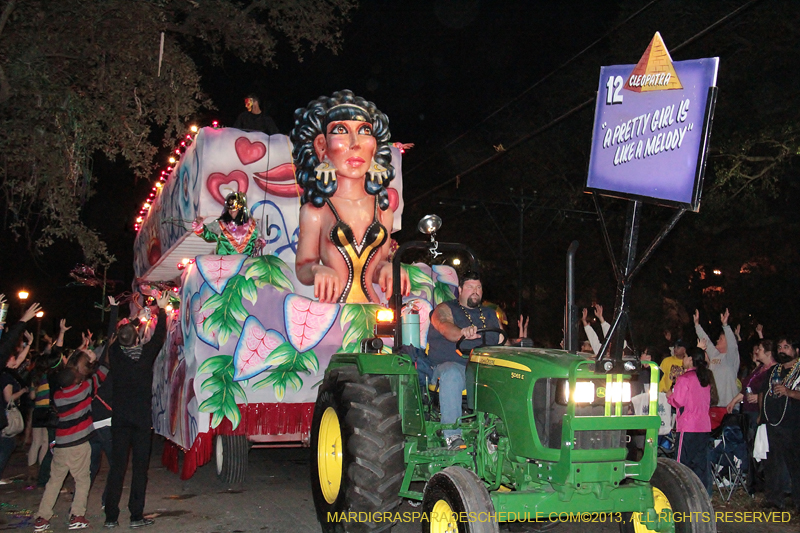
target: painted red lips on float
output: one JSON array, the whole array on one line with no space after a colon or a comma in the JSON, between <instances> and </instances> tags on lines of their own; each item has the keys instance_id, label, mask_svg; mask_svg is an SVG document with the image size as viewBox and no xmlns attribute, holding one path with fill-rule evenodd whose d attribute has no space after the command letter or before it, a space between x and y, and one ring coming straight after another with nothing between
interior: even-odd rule
<instances>
[{"instance_id":1,"label":"painted red lips on float","mask_svg":"<svg viewBox=\"0 0 800 533\"><path fill-rule=\"evenodd\" d=\"M290 162L286 162L262 172L253 172L253 178L257 186L269 194L285 198L299 198L302 194L302 190L296 182L294 165ZM213 198L220 204L224 205L224 196L220 190L221 186L233 182L237 183L237 191L246 193L249 186L249 180L245 171L235 170L227 174L217 172L210 174L207 180L207 187ZM249 165L262 159L267 154L267 148L264 143L258 141L252 142L246 137L238 137L234 143L237 156L243 165ZM393 210L397 209L399 202L399 196L396 190L388 188L390 206Z\"/></svg>"},{"instance_id":2,"label":"painted red lips on float","mask_svg":"<svg viewBox=\"0 0 800 533\"><path fill-rule=\"evenodd\" d=\"M262 172L253 172L253 178L257 186L268 193L279 197L292 198L301 196L301 190L295 181L294 168L292 162L286 162ZM207 187L213 198L220 204L224 204L224 197L220 189L225 184L236 182L238 192L246 193L249 186L248 175L239 169L226 174L217 172L210 174L207 180ZM243 165L249 165L263 159L267 152L267 148L265 144L259 141L252 142L246 137L238 137L234 144L237 156Z\"/></svg>"}]
</instances>

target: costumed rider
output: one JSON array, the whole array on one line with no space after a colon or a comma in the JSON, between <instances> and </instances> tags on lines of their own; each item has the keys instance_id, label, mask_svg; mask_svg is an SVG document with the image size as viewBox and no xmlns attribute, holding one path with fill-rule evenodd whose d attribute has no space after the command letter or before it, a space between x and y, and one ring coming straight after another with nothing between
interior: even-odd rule
<instances>
[{"instance_id":1,"label":"costumed rider","mask_svg":"<svg viewBox=\"0 0 800 533\"><path fill-rule=\"evenodd\" d=\"M202 218L199 218L192 223L192 230L205 241L217 243L215 254L222 255L244 254L251 256L265 246L266 242L260 235L255 220L249 217L245 193L233 192L226 197L224 210L222 214L217 220L217 224L207 225L202 224Z\"/></svg>"},{"instance_id":2,"label":"costumed rider","mask_svg":"<svg viewBox=\"0 0 800 533\"><path fill-rule=\"evenodd\" d=\"M480 329L502 329L495 311L491 308L482 305L483 294L480 276L473 272L467 272L459 279L459 291L457 299L444 302L438 305L431 314L430 320L433 327L429 330L428 339L429 347L428 356L434 368L433 379L439 381L439 398L442 424L454 424L461 415L462 409L462 393L466 385L465 372L469 356L461 357L456 351L456 344L459 339L465 338L460 347L462 353L466 355L474 348L481 345L481 336L476 332ZM448 447L455 449L464 444L460 430L443 430ZM495 332L485 333L486 345L500 345L500 335ZM527 337L527 322L519 317L520 337Z\"/></svg>"}]
</instances>

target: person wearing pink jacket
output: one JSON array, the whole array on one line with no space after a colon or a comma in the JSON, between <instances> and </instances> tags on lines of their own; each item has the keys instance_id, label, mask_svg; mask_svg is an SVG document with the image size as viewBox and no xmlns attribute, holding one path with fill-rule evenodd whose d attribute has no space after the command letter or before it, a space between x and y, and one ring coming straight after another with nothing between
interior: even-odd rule
<instances>
[{"instance_id":1,"label":"person wearing pink jacket","mask_svg":"<svg viewBox=\"0 0 800 533\"><path fill-rule=\"evenodd\" d=\"M699 348L686 349L686 354L683 359L684 373L677 378L673 392L667 395L669 403L677 409L676 429L680 436L679 443L678 460L690 468L704 484L711 496L711 478L708 466L708 450L711 428L709 412L711 401L711 373L703 350Z\"/></svg>"}]
</instances>

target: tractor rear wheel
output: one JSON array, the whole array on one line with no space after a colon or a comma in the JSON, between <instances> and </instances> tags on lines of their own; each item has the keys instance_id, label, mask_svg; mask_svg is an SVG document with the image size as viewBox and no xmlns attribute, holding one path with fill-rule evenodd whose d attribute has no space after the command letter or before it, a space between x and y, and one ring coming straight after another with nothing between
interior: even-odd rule
<instances>
[{"instance_id":1,"label":"tractor rear wheel","mask_svg":"<svg viewBox=\"0 0 800 533\"><path fill-rule=\"evenodd\" d=\"M404 444L397 394L393 391L388 377L379 375L360 375L355 367L346 367L329 371L320 387L315 407L311 435L311 470L312 492L318 519L324 532L377 532L391 529L393 522L350 521L342 518L342 513L383 513L396 511L401 502L399 492L405 469L403 450Z\"/></svg>"},{"instance_id":2,"label":"tractor rear wheel","mask_svg":"<svg viewBox=\"0 0 800 533\"><path fill-rule=\"evenodd\" d=\"M670 510L682 518L674 522L674 533L715 533L716 529L713 507L705 487L696 475L686 466L673 460L662 457L658 459L657 467L651 479L653 489L655 509L660 516L668 516ZM652 533L640 513L625 513L620 528L621 533Z\"/></svg>"},{"instance_id":3,"label":"tractor rear wheel","mask_svg":"<svg viewBox=\"0 0 800 533\"><path fill-rule=\"evenodd\" d=\"M489 518L495 515L491 499L483 483L474 473L461 467L452 466L445 469L432 476L425 486L422 509L423 515L428 517L428 521L422 521L422 533L498 533L499 529L497 521ZM466 516L470 519L465 522L458 522L458 516Z\"/></svg>"}]
</instances>

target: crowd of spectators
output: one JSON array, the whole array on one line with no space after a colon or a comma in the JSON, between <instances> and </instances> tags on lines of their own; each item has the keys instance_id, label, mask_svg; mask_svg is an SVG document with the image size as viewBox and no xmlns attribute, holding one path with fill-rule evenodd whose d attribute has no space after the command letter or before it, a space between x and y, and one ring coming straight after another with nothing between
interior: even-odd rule
<instances>
[{"instance_id":1,"label":"crowd of spectators","mask_svg":"<svg viewBox=\"0 0 800 533\"><path fill-rule=\"evenodd\" d=\"M157 314L144 304L135 316L117 321L119 304L113 297L108 298L111 311L105 342L96 342L91 331L81 332L81 343L71 347L64 340L71 327L62 318L55 340L44 333L39 347L27 327L40 308L38 302L31 305L14 324L0 323L0 357L4 363L0 377L5 408L0 419L0 484L10 483L2 477L10 458L19 447L28 445L26 485L43 489L40 506L35 514L34 531L51 530L50 518L68 474L75 480L69 522L70 531L89 527L86 510L89 493L99 471L103 453L109 465L109 474L103 490L102 502L106 515L105 528L118 527L119 507L129 451L133 450L133 479L128 506L131 514L129 527L136 528L152 524L153 520L144 516L145 496L152 435L151 411L152 365L166 338L166 317L164 310L169 301L168 294L153 294L152 304L159 306ZM0 305L5 303L5 296L0 293Z\"/></svg>"},{"instance_id":2,"label":"crowd of spectators","mask_svg":"<svg viewBox=\"0 0 800 533\"><path fill-rule=\"evenodd\" d=\"M800 486L800 455L792 450L793 443L800 441L800 372L797 337L774 331L771 339L764 334L769 329L758 323L743 339L741 325L730 325L731 313L726 308L717 318L702 320L699 309L694 312L691 325L683 329L666 330L661 346L648 346L639 353L640 360L658 363L660 371L659 392L664 393L675 414L676 458L693 469L711 494L713 462L715 439L711 431L721 425L726 414L730 420L736 417L746 451L741 459L745 480L744 487L750 495L763 491L765 506L778 510L792 508L800 510L800 491L791 488ZM595 320L591 320L589 311L584 308L581 323L586 333L582 351L595 357L610 326L603 318L603 307L593 303ZM635 352L626 348L625 355L634 358Z\"/></svg>"}]
</instances>

